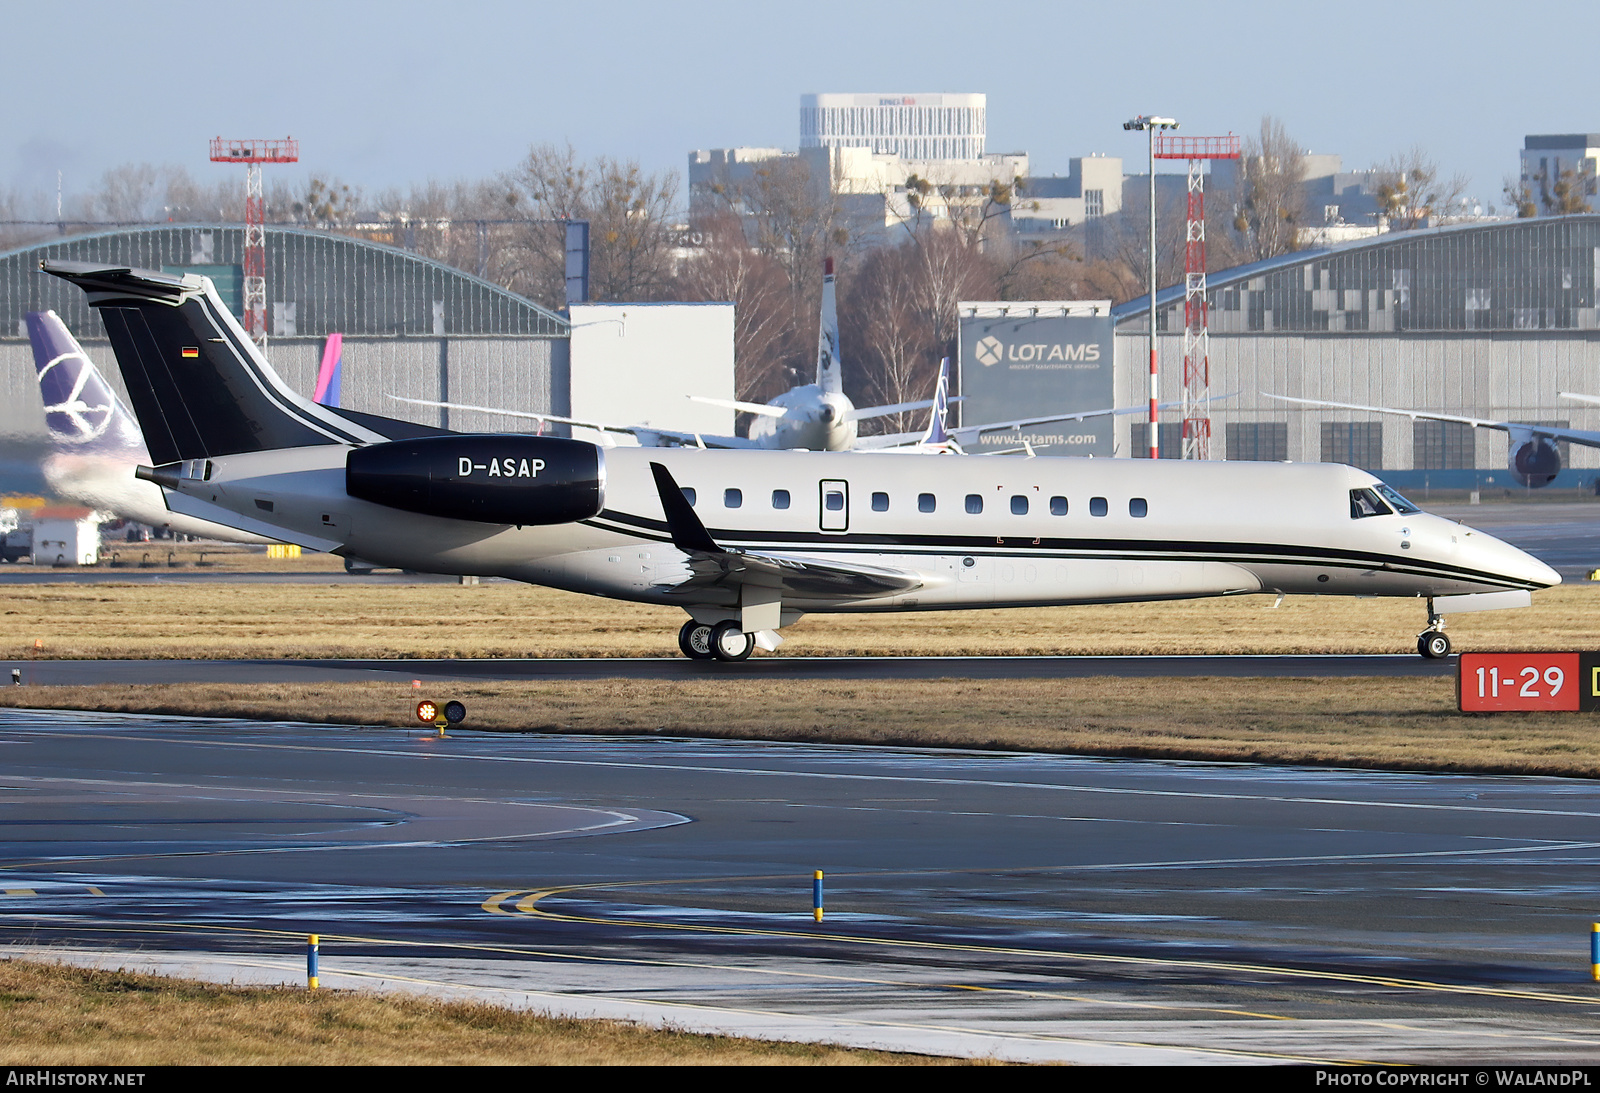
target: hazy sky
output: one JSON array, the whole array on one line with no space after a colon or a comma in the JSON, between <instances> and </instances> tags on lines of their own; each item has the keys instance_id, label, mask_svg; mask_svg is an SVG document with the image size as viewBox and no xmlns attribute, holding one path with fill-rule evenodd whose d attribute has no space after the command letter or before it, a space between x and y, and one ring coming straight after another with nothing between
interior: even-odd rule
<instances>
[{"instance_id":1,"label":"hazy sky","mask_svg":"<svg viewBox=\"0 0 1600 1093\"><path fill-rule=\"evenodd\" d=\"M70 193L121 162L183 163L202 180L237 169L208 163L208 137L299 137L304 162L286 172L329 174L367 189L486 175L512 167L532 143L569 141L583 154L637 158L646 168L682 170L690 149L742 145L796 147L801 92L985 92L989 150L1030 152L1035 173L1065 173L1068 158L1098 152L1142 160L1143 135L1123 132L1121 122L1140 112L1171 114L1195 135L1252 131L1270 113L1312 151L1341 153L1347 169L1367 167L1416 143L1451 171L1469 174L1474 196L1497 204L1525 134L1600 131L1594 48L1600 13L1586 4L1348 2L1328 4L1221 2L1188 5L1147 3L805 2L415 2L129 3L82 0L6 5L7 54L0 77L8 123L0 132L0 184L53 191L58 168Z\"/></svg>"}]
</instances>

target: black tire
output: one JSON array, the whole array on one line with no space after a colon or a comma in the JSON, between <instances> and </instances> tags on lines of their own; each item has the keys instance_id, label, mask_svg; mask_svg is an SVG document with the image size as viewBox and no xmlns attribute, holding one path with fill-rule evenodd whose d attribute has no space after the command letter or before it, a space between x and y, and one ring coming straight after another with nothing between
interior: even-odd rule
<instances>
[{"instance_id":1,"label":"black tire","mask_svg":"<svg viewBox=\"0 0 1600 1093\"><path fill-rule=\"evenodd\" d=\"M754 635L743 632L738 622L726 620L717 624L712 628L710 646L717 659L728 662L745 660L749 658L755 647Z\"/></svg>"},{"instance_id":2,"label":"black tire","mask_svg":"<svg viewBox=\"0 0 1600 1093\"><path fill-rule=\"evenodd\" d=\"M1427 631L1419 636L1417 646L1419 654L1428 659L1443 659L1449 656L1452 648L1450 640L1444 633L1437 631Z\"/></svg>"},{"instance_id":3,"label":"black tire","mask_svg":"<svg viewBox=\"0 0 1600 1093\"><path fill-rule=\"evenodd\" d=\"M678 642L680 649L687 658L699 660L709 660L715 657L711 644L712 627L690 619L679 629Z\"/></svg>"}]
</instances>

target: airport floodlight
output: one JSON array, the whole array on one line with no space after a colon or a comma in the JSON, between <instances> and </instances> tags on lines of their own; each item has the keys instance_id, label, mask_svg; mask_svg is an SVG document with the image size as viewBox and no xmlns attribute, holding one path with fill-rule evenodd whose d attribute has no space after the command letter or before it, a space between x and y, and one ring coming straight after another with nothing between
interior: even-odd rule
<instances>
[{"instance_id":1,"label":"airport floodlight","mask_svg":"<svg viewBox=\"0 0 1600 1093\"><path fill-rule=\"evenodd\" d=\"M1158 129L1176 129L1180 126L1178 120L1170 118L1140 115L1123 124L1124 130L1136 130L1140 131Z\"/></svg>"},{"instance_id":2,"label":"airport floodlight","mask_svg":"<svg viewBox=\"0 0 1600 1093\"><path fill-rule=\"evenodd\" d=\"M1154 171L1155 139L1158 130L1179 128L1177 119L1150 115L1140 115L1123 124L1123 129L1130 131L1146 131L1149 139L1148 161L1149 179L1149 262L1148 272L1149 310L1149 412L1148 420L1149 442L1149 458L1154 459L1159 457L1158 421L1158 381L1156 335L1156 191Z\"/></svg>"}]
</instances>

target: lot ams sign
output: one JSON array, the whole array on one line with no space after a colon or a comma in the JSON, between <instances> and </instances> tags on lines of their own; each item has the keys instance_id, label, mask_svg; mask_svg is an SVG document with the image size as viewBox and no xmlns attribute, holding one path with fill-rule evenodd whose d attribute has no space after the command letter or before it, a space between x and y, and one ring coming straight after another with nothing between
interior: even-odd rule
<instances>
[{"instance_id":1,"label":"lot ams sign","mask_svg":"<svg viewBox=\"0 0 1600 1093\"><path fill-rule=\"evenodd\" d=\"M1004 363L1046 366L1058 361L1063 368L1074 362L1094 363L1101 361L1101 345L1096 342L1063 343L1021 342L1003 343L998 337L986 336L975 342L973 359L986 367Z\"/></svg>"}]
</instances>

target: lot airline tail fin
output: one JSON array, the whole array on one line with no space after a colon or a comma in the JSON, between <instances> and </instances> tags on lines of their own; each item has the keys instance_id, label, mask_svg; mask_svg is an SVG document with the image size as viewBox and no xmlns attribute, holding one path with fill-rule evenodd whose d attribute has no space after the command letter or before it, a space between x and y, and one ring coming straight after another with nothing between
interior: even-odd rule
<instances>
[{"instance_id":1,"label":"lot airline tail fin","mask_svg":"<svg viewBox=\"0 0 1600 1093\"><path fill-rule=\"evenodd\" d=\"M53 311L27 313L25 319L33 351L48 430L58 448L80 451L132 453L144 458L144 443L135 419L104 377L100 374L66 326Z\"/></svg>"}]
</instances>

